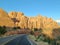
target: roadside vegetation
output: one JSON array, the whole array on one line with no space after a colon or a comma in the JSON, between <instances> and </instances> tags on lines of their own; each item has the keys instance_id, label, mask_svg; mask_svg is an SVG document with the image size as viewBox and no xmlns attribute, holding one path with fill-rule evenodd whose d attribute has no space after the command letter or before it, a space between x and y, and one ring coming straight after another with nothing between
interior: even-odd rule
<instances>
[{"instance_id":1,"label":"roadside vegetation","mask_svg":"<svg viewBox=\"0 0 60 45\"><path fill-rule=\"evenodd\" d=\"M0 36L4 35L5 34L11 36L9 35L20 34L28 34L29 35L29 39L30 38L36 42L38 43L39 42L40 43L41 42L51 45L60 45L60 28L53 29L52 33L53 37L53 39L46 35L47 34L42 33L43 31L43 29L41 28L39 29L35 28L31 30L27 29L22 29L19 27L13 27L13 30L12 31L8 31L7 33L6 26L0 26ZM45 28L45 30L46 30L46 29ZM48 28L48 30L49 30L49 29Z\"/></svg>"},{"instance_id":2,"label":"roadside vegetation","mask_svg":"<svg viewBox=\"0 0 60 45\"><path fill-rule=\"evenodd\" d=\"M5 26L0 26L0 36L5 34L7 31Z\"/></svg>"},{"instance_id":3,"label":"roadside vegetation","mask_svg":"<svg viewBox=\"0 0 60 45\"><path fill-rule=\"evenodd\" d=\"M13 30L22 29L19 27L13 27Z\"/></svg>"},{"instance_id":4,"label":"roadside vegetation","mask_svg":"<svg viewBox=\"0 0 60 45\"><path fill-rule=\"evenodd\" d=\"M53 35L52 33L53 37L54 38L51 38L48 36L42 33L43 31L44 30L40 28L40 29L33 28L35 29L32 30L35 30L30 32L30 36L29 37L36 42L39 42L39 44L42 40L43 44L45 42L49 44L50 45L60 45L60 28L56 29L53 29Z\"/></svg>"}]
</instances>

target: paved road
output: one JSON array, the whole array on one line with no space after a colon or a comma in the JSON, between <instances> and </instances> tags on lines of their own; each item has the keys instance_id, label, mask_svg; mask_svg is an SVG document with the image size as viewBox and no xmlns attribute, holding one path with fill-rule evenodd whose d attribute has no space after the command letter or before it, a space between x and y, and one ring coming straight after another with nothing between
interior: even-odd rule
<instances>
[{"instance_id":1,"label":"paved road","mask_svg":"<svg viewBox=\"0 0 60 45\"><path fill-rule=\"evenodd\" d=\"M0 39L0 45L37 45L32 41L30 40L26 34L22 34L18 35L15 35L7 37L1 38Z\"/></svg>"},{"instance_id":2,"label":"paved road","mask_svg":"<svg viewBox=\"0 0 60 45\"><path fill-rule=\"evenodd\" d=\"M11 36L5 37L0 38L0 45L2 45L18 37L23 36L21 35L15 35Z\"/></svg>"},{"instance_id":3,"label":"paved road","mask_svg":"<svg viewBox=\"0 0 60 45\"><path fill-rule=\"evenodd\" d=\"M23 35L16 38L17 39L12 40L6 44L4 45L31 45L31 44L28 40L26 35Z\"/></svg>"}]
</instances>

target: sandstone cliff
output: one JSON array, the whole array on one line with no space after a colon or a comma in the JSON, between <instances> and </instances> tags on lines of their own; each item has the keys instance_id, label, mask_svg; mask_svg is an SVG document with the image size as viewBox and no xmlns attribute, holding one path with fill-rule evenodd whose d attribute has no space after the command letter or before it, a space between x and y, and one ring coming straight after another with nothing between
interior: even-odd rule
<instances>
[{"instance_id":1,"label":"sandstone cliff","mask_svg":"<svg viewBox=\"0 0 60 45\"><path fill-rule=\"evenodd\" d=\"M19 12L11 12L8 14L10 18L15 18L16 20L16 24L15 22L16 26L19 26L21 28L28 28L28 18L26 16L25 17L23 13Z\"/></svg>"},{"instance_id":2,"label":"sandstone cliff","mask_svg":"<svg viewBox=\"0 0 60 45\"><path fill-rule=\"evenodd\" d=\"M53 22L52 18L42 17L44 16L39 15L35 17L29 17L23 16L25 15L21 12L11 12L8 14L10 18L17 18L15 19L19 21L18 23L16 20L16 25L22 28L29 28L30 29L35 28L39 28L37 29L42 28L44 29L47 28L51 29L57 27L58 25L54 20Z\"/></svg>"},{"instance_id":3,"label":"sandstone cliff","mask_svg":"<svg viewBox=\"0 0 60 45\"><path fill-rule=\"evenodd\" d=\"M40 15L33 17L28 17L23 14L25 13L19 12L13 12L7 13L1 9L0 10L0 26L15 27L14 26L18 27L16 26L19 26L21 28L27 28L31 29L36 28L40 29L41 27L43 29L43 33L51 37L52 35L53 30L52 32L52 30L55 28L58 28L59 27L57 23L58 22L56 22L51 18L44 17Z\"/></svg>"},{"instance_id":4,"label":"sandstone cliff","mask_svg":"<svg viewBox=\"0 0 60 45\"><path fill-rule=\"evenodd\" d=\"M58 27L58 25L54 20L53 22L52 18L42 17L44 16L39 15L35 17L28 17L23 14L25 13L19 12L13 12L7 13L1 9L0 10L0 25L13 26L14 26L14 22L15 22L15 26L18 26L22 28L29 28L30 29L35 28L39 28L37 29L42 28L44 29L49 28L49 29Z\"/></svg>"},{"instance_id":5,"label":"sandstone cliff","mask_svg":"<svg viewBox=\"0 0 60 45\"><path fill-rule=\"evenodd\" d=\"M14 22L15 22L15 26L18 26L22 28L30 28L28 29L37 28L39 29L40 28L46 29L44 28L51 28L49 29L54 28L58 27L58 25L54 20L53 22L52 18L42 17L44 16L39 15L35 17L27 17L23 14L25 13L19 12L13 12L7 13L1 9L0 10L0 25L3 26L3 25L8 26L14 26Z\"/></svg>"},{"instance_id":6,"label":"sandstone cliff","mask_svg":"<svg viewBox=\"0 0 60 45\"><path fill-rule=\"evenodd\" d=\"M0 9L0 26L4 26L13 27L14 25L13 21L9 18L8 13L7 14L4 10Z\"/></svg>"}]
</instances>

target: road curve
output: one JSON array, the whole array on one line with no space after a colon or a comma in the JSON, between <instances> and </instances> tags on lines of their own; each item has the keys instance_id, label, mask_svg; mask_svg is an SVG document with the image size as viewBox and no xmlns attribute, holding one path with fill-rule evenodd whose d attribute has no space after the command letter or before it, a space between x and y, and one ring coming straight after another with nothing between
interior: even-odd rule
<instances>
[{"instance_id":1,"label":"road curve","mask_svg":"<svg viewBox=\"0 0 60 45\"><path fill-rule=\"evenodd\" d=\"M22 35L11 35L13 36L1 37L0 38L0 45L3 45L8 42Z\"/></svg>"},{"instance_id":2,"label":"road curve","mask_svg":"<svg viewBox=\"0 0 60 45\"><path fill-rule=\"evenodd\" d=\"M31 41L30 43L27 37L28 36L24 34L24 35L18 37L12 40L5 44L6 45L31 45Z\"/></svg>"}]
</instances>

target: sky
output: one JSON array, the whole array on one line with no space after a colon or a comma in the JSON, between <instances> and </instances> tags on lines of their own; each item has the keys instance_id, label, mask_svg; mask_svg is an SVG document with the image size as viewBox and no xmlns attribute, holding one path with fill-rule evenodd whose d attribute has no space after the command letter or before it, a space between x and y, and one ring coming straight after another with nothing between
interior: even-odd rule
<instances>
[{"instance_id":1,"label":"sky","mask_svg":"<svg viewBox=\"0 0 60 45\"><path fill-rule=\"evenodd\" d=\"M7 12L15 11L18 12L23 12L25 14L23 15L30 16L35 16L40 15L45 16L49 18L51 17L52 18L55 20L60 19L60 0L0 0L0 8L1 8Z\"/></svg>"}]
</instances>

